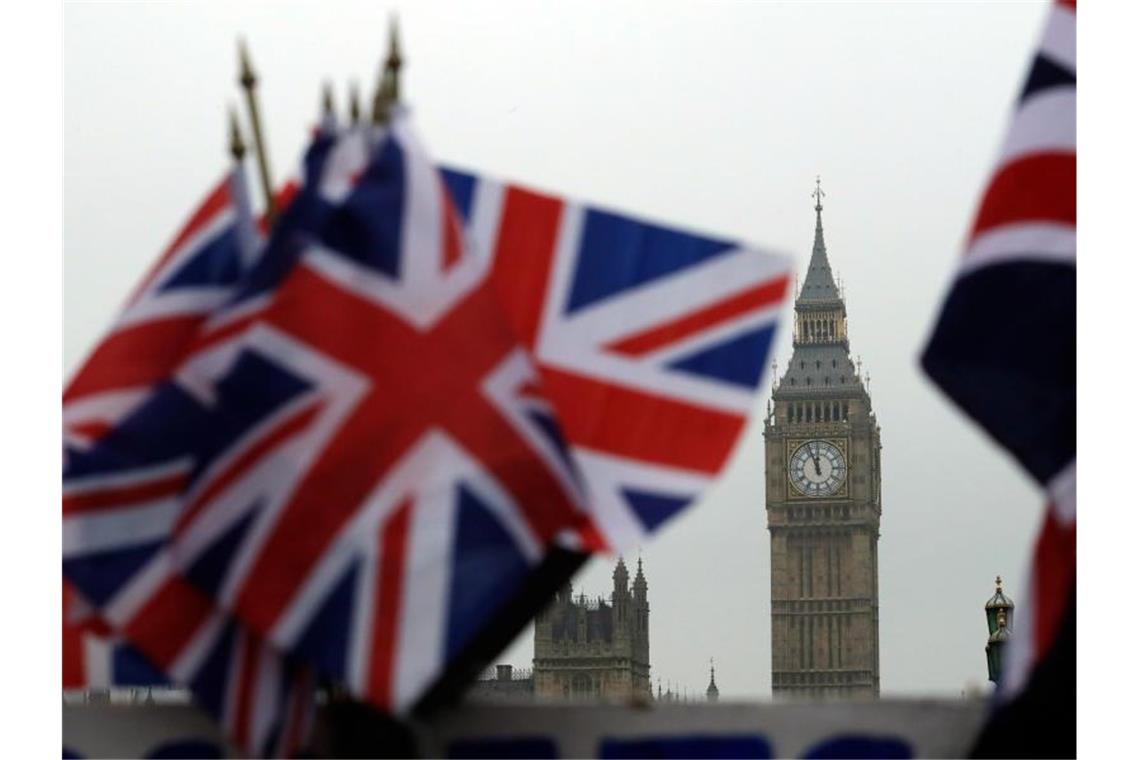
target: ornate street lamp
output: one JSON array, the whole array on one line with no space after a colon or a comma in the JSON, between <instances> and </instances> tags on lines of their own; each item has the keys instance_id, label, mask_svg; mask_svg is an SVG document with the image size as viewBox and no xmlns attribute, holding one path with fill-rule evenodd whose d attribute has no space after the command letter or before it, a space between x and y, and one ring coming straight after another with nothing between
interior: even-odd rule
<instances>
[{"instance_id":1,"label":"ornate street lamp","mask_svg":"<svg viewBox=\"0 0 1140 760\"><path fill-rule=\"evenodd\" d=\"M1014 603L1002 592L1002 580L999 575L996 579L996 590L994 596L989 599L985 605L985 610L989 632L989 636L985 651L986 652L989 680L995 683L999 681L1002 669L1002 661L1005 645L1010 637L1013 621Z\"/></svg>"}]
</instances>

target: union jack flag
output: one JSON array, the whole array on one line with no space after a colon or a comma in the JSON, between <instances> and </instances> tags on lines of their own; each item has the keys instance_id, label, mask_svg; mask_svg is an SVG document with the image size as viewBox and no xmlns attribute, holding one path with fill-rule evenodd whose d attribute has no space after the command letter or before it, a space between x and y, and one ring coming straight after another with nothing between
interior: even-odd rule
<instances>
[{"instance_id":1,"label":"union jack flag","mask_svg":"<svg viewBox=\"0 0 1140 760\"><path fill-rule=\"evenodd\" d=\"M1037 691L1052 695L1043 703L1061 707L1055 715L1037 714L1031 719L1065 733L1075 749L1075 639L1065 634L1075 617L1076 530L1076 3L1070 0L1054 3L995 169L980 204L959 271L923 357L924 368L946 393L1016 457L1045 490L1048 502L1040 534L1035 545L1029 583L1018 618L1028 622L1014 628L999 687L1001 700L1011 700L1025 692L1051 652L1055 663L1053 686L1038 685ZM1064 751L1042 743L1042 752ZM1031 752L1021 743L1018 752Z\"/></svg>"},{"instance_id":2,"label":"union jack flag","mask_svg":"<svg viewBox=\"0 0 1140 760\"><path fill-rule=\"evenodd\" d=\"M114 505L104 525L76 511L64 571L113 627L179 683L192 676L233 615L269 648L306 663L384 710L404 711L444 675L449 663L483 629L555 544L585 550L628 547L696 497L723 463L749 412L789 274L785 259L433 167L401 114L385 136L357 128L336 138L319 135L310 152L308 180L276 226L265 252L224 311L202 327L174 375L88 450L70 455L64 488L75 494L129 471L133 488L174 486L178 499L145 515Z\"/></svg>"},{"instance_id":3,"label":"union jack flag","mask_svg":"<svg viewBox=\"0 0 1140 760\"><path fill-rule=\"evenodd\" d=\"M492 278L512 324L533 358L576 467L588 491L588 510L609 545L620 550L634 545L701 494L725 462L751 409L791 276L788 260L759 250L642 221L448 168L442 172L464 222L470 246L493 257Z\"/></svg>"}]
</instances>

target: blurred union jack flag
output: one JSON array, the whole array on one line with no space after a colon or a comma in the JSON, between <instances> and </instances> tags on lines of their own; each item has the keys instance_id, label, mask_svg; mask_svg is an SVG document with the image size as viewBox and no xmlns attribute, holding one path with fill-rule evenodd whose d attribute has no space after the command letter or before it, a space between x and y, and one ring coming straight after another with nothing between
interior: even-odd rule
<instances>
[{"instance_id":1,"label":"blurred union jack flag","mask_svg":"<svg viewBox=\"0 0 1140 760\"><path fill-rule=\"evenodd\" d=\"M241 165L236 165L205 198L131 295L109 332L81 366L64 392L64 438L69 472L84 472L84 457L104 457L126 421L148 404L182 361L205 324L239 292L238 286L255 264L263 242L254 224ZM199 703L228 729L236 744L252 755L293 755L304 743L312 724L313 682L311 673L286 660L230 618L214 615L215 632L224 621L228 636L197 640L201 657L172 670L162 653L142 652L134 639L108 623L107 611L93 605L65 578L63 588L63 686L67 689L171 685L172 679L190 687ZM85 537L86 551L113 560L124 547L134 550L143 536L162 536L172 523L184 477L176 471L149 468L123 459L91 477L64 477L64 560L74 554L77 531ZM165 599L170 612L163 616L167 627L196 607L176 599L196 595L186 584L159 584L152 603ZM153 569L171 570L154 561L148 567Z\"/></svg>"},{"instance_id":2,"label":"blurred union jack flag","mask_svg":"<svg viewBox=\"0 0 1140 760\"><path fill-rule=\"evenodd\" d=\"M535 361L574 462L588 490L590 515L610 546L628 548L696 498L723 465L751 409L788 284L790 270L786 259L730 242L652 224L451 169L442 172L462 218L471 247L493 258L492 277L512 324Z\"/></svg>"},{"instance_id":3,"label":"blurred union jack flag","mask_svg":"<svg viewBox=\"0 0 1140 760\"><path fill-rule=\"evenodd\" d=\"M318 134L306 160L307 176L260 256L224 307L201 326L172 374L91 446L70 450L65 478L65 575L113 628L174 680L183 684L205 670L235 622L265 651L305 664L383 709L402 712L422 698L557 545L583 551L627 548L695 498L723 464L750 411L788 279L788 263L781 257L627 218L433 166L402 114L385 133L360 128ZM173 500L150 499L151 487L175 493Z\"/></svg>"},{"instance_id":4,"label":"blurred union jack flag","mask_svg":"<svg viewBox=\"0 0 1140 760\"><path fill-rule=\"evenodd\" d=\"M984 192L957 276L922 359L925 369L950 397L1014 455L1046 492L1047 508L1034 549L1028 587L999 684L999 697L1010 705L998 713L978 752L1035 754L1024 742L1029 737L1039 740L1038 753L1075 752L1076 397L1076 2L1062 0L1051 7L1042 39L1021 92L997 166Z\"/></svg>"}]
</instances>

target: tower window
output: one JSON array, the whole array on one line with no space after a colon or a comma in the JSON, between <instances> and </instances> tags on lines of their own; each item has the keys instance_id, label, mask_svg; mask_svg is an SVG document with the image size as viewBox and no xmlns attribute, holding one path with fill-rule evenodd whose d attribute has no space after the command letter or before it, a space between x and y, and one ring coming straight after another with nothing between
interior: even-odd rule
<instances>
[{"instance_id":1,"label":"tower window","mask_svg":"<svg viewBox=\"0 0 1140 760\"><path fill-rule=\"evenodd\" d=\"M807 379L806 377L805 383L808 387L809 386L813 383L811 383L811 379L809 376Z\"/></svg>"},{"instance_id":2,"label":"tower window","mask_svg":"<svg viewBox=\"0 0 1140 760\"><path fill-rule=\"evenodd\" d=\"M834 359L832 361L832 369L837 368L837 361L838 360Z\"/></svg>"},{"instance_id":3,"label":"tower window","mask_svg":"<svg viewBox=\"0 0 1140 760\"><path fill-rule=\"evenodd\" d=\"M816 361L816 366L817 370L821 369L821 361L819 360Z\"/></svg>"}]
</instances>

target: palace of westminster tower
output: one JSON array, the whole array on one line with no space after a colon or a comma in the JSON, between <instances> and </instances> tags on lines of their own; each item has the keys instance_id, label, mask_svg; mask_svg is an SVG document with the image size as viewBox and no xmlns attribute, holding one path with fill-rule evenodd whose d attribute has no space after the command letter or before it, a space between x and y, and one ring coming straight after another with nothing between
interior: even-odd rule
<instances>
[{"instance_id":1,"label":"palace of westminster tower","mask_svg":"<svg viewBox=\"0 0 1140 760\"><path fill-rule=\"evenodd\" d=\"M774 697L873 698L879 695L878 573L877 554L881 508L880 467L880 433L866 385L849 353L846 304L832 274L823 237L821 192L817 182L815 238L808 271L795 303L793 354L783 375L775 385L765 427L766 507L771 546L772 687Z\"/></svg>"}]
</instances>

